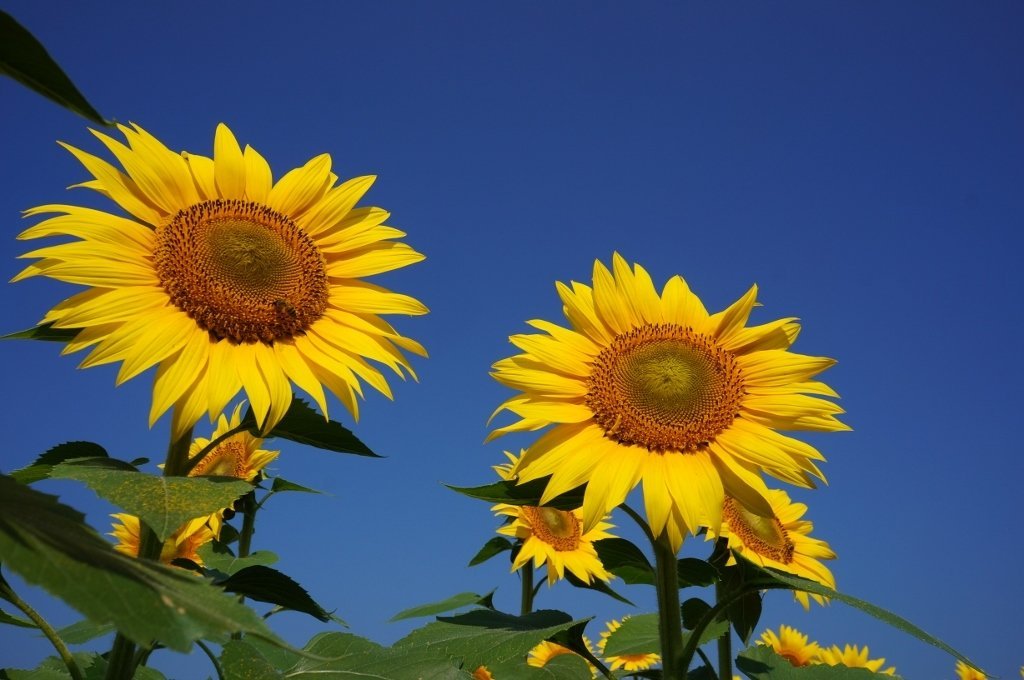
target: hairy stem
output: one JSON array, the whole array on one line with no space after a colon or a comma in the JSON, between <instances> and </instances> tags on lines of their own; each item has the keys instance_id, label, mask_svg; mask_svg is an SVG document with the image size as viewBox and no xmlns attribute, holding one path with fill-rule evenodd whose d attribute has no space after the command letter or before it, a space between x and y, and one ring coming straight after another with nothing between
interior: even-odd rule
<instances>
[{"instance_id":1,"label":"hairy stem","mask_svg":"<svg viewBox=\"0 0 1024 680\"><path fill-rule=\"evenodd\" d=\"M687 665L683 665L681 652L682 640L682 627L678 577L677 555L670 545L667 533L662 533L653 543L656 565L656 577L659 623L659 633L662 656L662 677L666 680L685 680Z\"/></svg>"},{"instance_id":2,"label":"hairy stem","mask_svg":"<svg viewBox=\"0 0 1024 680\"><path fill-rule=\"evenodd\" d=\"M718 650L718 677L731 680L733 676L732 671L732 627L730 623L727 628L725 634L718 638L717 644ZM722 599L725 593L725 588L721 581L715 583L716 602Z\"/></svg>"},{"instance_id":3,"label":"hairy stem","mask_svg":"<svg viewBox=\"0 0 1024 680\"><path fill-rule=\"evenodd\" d=\"M520 615L525 616L529 614L533 611L533 604L535 592L534 585L534 572L532 560L526 563L520 570L521 584L521 608Z\"/></svg>"},{"instance_id":4,"label":"hairy stem","mask_svg":"<svg viewBox=\"0 0 1024 680\"><path fill-rule=\"evenodd\" d=\"M42 632L52 645L67 668L73 680L84 680L83 675L67 646L54 628L33 608L16 594L7 581L0 574L0 596L12 604L25 614Z\"/></svg>"}]
</instances>

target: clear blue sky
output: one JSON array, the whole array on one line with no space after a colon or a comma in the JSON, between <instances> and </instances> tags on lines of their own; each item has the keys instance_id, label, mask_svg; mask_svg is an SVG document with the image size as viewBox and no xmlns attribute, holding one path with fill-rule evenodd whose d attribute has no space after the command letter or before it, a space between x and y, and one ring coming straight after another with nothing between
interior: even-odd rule
<instances>
[{"instance_id":1,"label":"clear blue sky","mask_svg":"<svg viewBox=\"0 0 1024 680\"><path fill-rule=\"evenodd\" d=\"M275 471L330 495L280 497L260 519L254 545L281 553L280 566L361 634L388 643L411 628L385 621L398 610L465 590L498 590L496 604L512 610L519 590L503 559L469 570L464 565L498 525L485 504L454 495L440 485L489 483L502 449L526 444L529 436L484 446L486 416L510 393L487 376L490 364L514 352L506 339L532 318L561 319L553 281L588 278L593 261L617 250L648 268L658 283L679 272L713 309L723 308L755 282L761 286L760 320L799 315L806 326L795 350L839 359L825 377L840 393L854 432L813 438L827 456L828 488L793 494L810 505L817 531L841 556L832 564L840 589L890 608L955 645L996 675L1013 676L1024 661L1019 428L1023 371L1014 349L1022 332L1020 257L1024 211L1024 4L1019 2L551 3L126 3L6 1L3 7L37 35L104 115L141 124L173 148L210 153L215 125L222 121L267 157L277 176L317 154L329 151L340 175L379 174L367 201L386 208L427 260L377 281L423 299L433 313L396 323L432 353L415 364L422 381L398 385L394 404L371 394L355 432L388 459L367 461L286 444ZM117 457L162 456L168 423L146 429L151 374L115 389L113 367L80 371L50 343L0 343L5 389L0 470L10 471L56 443L79 438L99 442ZM0 246L5 279L19 270L21 209L86 197L63 189L87 177L57 139L100 153L84 121L4 79L0 87L5 132L0 137ZM823 643L865 642L909 679L953 679L952 659L841 604L805 613L785 595L769 595L762 625L792 624ZM34 280L0 288L4 333L31 325L70 288ZM543 591L539 603L599 621L630 611L609 599L564 587ZM49 651L42 640L6 626L0 629L1 665L29 665ZM111 509L68 481L41 485L77 506L105 533ZM158 653L152 661L175 678L204 677L205 662ZM297 613L272 618L286 638L300 644L321 626ZM26 594L61 625L76 619L38 590ZM653 592L625 589L643 611L653 609ZM705 544L690 540L683 554L705 556Z\"/></svg>"}]
</instances>

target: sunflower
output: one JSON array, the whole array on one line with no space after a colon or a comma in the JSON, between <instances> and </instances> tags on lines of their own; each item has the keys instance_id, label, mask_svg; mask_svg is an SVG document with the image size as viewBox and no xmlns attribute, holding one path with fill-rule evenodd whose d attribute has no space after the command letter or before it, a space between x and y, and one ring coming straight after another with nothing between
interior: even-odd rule
<instances>
[{"instance_id":1,"label":"sunflower","mask_svg":"<svg viewBox=\"0 0 1024 680\"><path fill-rule=\"evenodd\" d=\"M565 511L550 507L517 506L506 504L496 504L492 509L496 514L510 517L514 520L498 529L499 534L521 539L522 545L512 565L512 570L518 570L532 560L535 568L547 563L547 578L549 586L565 576L566 569L585 583L591 583L597 578L608 582L614 576L604 568L593 544L597 540L614 537L605 530L613 528L612 524L602 521L588 531L583 531L581 510Z\"/></svg>"},{"instance_id":2,"label":"sunflower","mask_svg":"<svg viewBox=\"0 0 1024 680\"><path fill-rule=\"evenodd\" d=\"M164 541L159 560L169 565L176 559L187 559L201 566L203 562L197 552L200 547L216 538L216 530L209 526L210 517L200 517L187 522ZM114 547L117 551L132 557L137 557L140 549L140 523L138 517L123 512L110 515L117 520L110 535L119 541Z\"/></svg>"},{"instance_id":3,"label":"sunflower","mask_svg":"<svg viewBox=\"0 0 1024 680\"><path fill-rule=\"evenodd\" d=\"M769 490L767 497L772 509L771 516L762 516L748 510L733 498L726 496L723 508L723 522L719 532L708 531L708 540L721 536L728 539L728 548L762 567L769 567L812 580L834 589L835 581L831 571L819 561L835 559L836 555L826 542L809 536L813 526L812 522L800 519L808 509L803 503L792 503L787 493L780 490ZM819 595L794 591L795 598L808 610L810 596L821 605L827 600ZM726 564L732 565L737 562L733 553Z\"/></svg>"},{"instance_id":4,"label":"sunflower","mask_svg":"<svg viewBox=\"0 0 1024 680\"><path fill-rule=\"evenodd\" d=\"M987 676L980 671L968 665L961 661L957 661L955 668L958 680L986 680ZM1024 669L1022 669L1022 676L1024 676Z\"/></svg>"},{"instance_id":5,"label":"sunflower","mask_svg":"<svg viewBox=\"0 0 1024 680\"><path fill-rule=\"evenodd\" d=\"M765 630L762 634L758 644L769 647L777 654L783 657L794 666L807 666L816 661L820 648L816 642L808 642L808 636L799 632L794 628L782 624L777 635L773 630Z\"/></svg>"},{"instance_id":6,"label":"sunflower","mask_svg":"<svg viewBox=\"0 0 1024 680\"><path fill-rule=\"evenodd\" d=\"M280 451L268 451L260 448L264 440L245 431L230 436L220 443L211 451L189 472L189 476L221 476L234 477L248 481L253 481L266 465L278 457ZM191 460L213 441L240 425L242 404L238 404L229 419L220 414L216 428L209 439L203 438L195 438L190 447L189 456Z\"/></svg>"},{"instance_id":7,"label":"sunflower","mask_svg":"<svg viewBox=\"0 0 1024 680\"><path fill-rule=\"evenodd\" d=\"M518 456L508 451L503 451L504 454L507 458L509 462L492 466L492 468L501 479L505 481L515 480L517 476L518 465L523 452L522 450Z\"/></svg>"},{"instance_id":8,"label":"sunflower","mask_svg":"<svg viewBox=\"0 0 1024 680\"><path fill-rule=\"evenodd\" d=\"M118 126L128 145L94 131L121 166L122 170L82 150L63 144L94 177L80 185L112 199L128 216L72 205L43 205L27 211L27 216L53 215L20 234L19 239L66 236L76 240L31 251L21 257L37 259L12 280L41 275L89 288L56 305L42 320L56 328L80 330L64 349L65 354L92 347L81 367L120 362L117 384L157 365L150 412L150 425L173 406L173 438L180 439L205 411L213 419L243 389L260 426L266 433L281 419L292 401L292 383L303 388L327 415L324 385L357 417L362 380L390 398L392 393L382 374L365 359L378 361L404 378L403 368L415 377L402 349L426 356L421 345L398 334L379 314L424 314L421 302L360 280L423 260L423 256L397 239L405 233L383 224L389 213L376 207L354 207L376 178L360 176L337 185L329 154L320 155L274 182L267 161L248 145L242 150L231 131L222 123L216 129L213 158L170 150L140 127Z\"/></svg>"},{"instance_id":9,"label":"sunflower","mask_svg":"<svg viewBox=\"0 0 1024 680\"><path fill-rule=\"evenodd\" d=\"M605 659L610 665L611 670L621 669L628 671L648 670L660 661L660 656L655 653L644 653L642 654L626 654L614 656L606 656ZM609 621L606 625L606 630L601 632L598 647L603 657L609 636L622 626L622 623L630 617L625 615L621 621L615 620Z\"/></svg>"},{"instance_id":10,"label":"sunflower","mask_svg":"<svg viewBox=\"0 0 1024 680\"><path fill-rule=\"evenodd\" d=\"M494 680L494 677L486 666L481 665L474 670L472 676L471 676L473 680Z\"/></svg>"},{"instance_id":11,"label":"sunflower","mask_svg":"<svg viewBox=\"0 0 1024 680\"><path fill-rule=\"evenodd\" d=\"M893 666L880 671L885 662L885 658L869 659L869 650L867 646L860 648L856 645L846 645L842 651L836 644L830 648L820 648L818 656L818 662L824 664L835 666L842 665L853 668L865 668L875 673L894 675L896 670Z\"/></svg>"},{"instance_id":12,"label":"sunflower","mask_svg":"<svg viewBox=\"0 0 1024 680\"><path fill-rule=\"evenodd\" d=\"M757 326L745 326L756 299L756 285L726 310L710 315L680 276L672 277L659 295L646 271L614 254L612 272L597 260L593 273L594 286L556 284L570 328L537 319L528 323L543 333L514 335L509 340L523 352L495 363L492 375L501 383L521 392L499 406L521 419L491 432L490 438L514 431L533 431L553 426L528 449L519 464L519 483L550 476L541 503L585 482L584 527L589 530L642 480L648 522L656 536L665 530L677 551L686 532L696 533L701 526L719 527L726 493L758 513L770 514L766 488L758 470L800 486L813 487L813 477L824 478L815 462L824 458L815 448L775 430L849 430L835 418L843 409L815 395L837 396L828 386L811 379L834 363L832 359L795 354L788 351L800 328L793 317Z\"/></svg>"},{"instance_id":13,"label":"sunflower","mask_svg":"<svg viewBox=\"0 0 1024 680\"><path fill-rule=\"evenodd\" d=\"M554 658L564 655L573 655L583 657L567 647L561 645L550 641L542 641L528 652L527 665L533 667L543 668ZM581 637L587 649L592 651L592 645L589 639L585 636ZM597 671L588 660L587 664L593 674Z\"/></svg>"}]
</instances>

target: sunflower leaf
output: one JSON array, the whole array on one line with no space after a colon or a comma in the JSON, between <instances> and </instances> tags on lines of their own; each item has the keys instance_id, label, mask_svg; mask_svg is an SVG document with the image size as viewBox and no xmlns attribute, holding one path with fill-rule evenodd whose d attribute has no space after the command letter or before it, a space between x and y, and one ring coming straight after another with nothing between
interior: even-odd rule
<instances>
[{"instance_id":1,"label":"sunflower leaf","mask_svg":"<svg viewBox=\"0 0 1024 680\"><path fill-rule=\"evenodd\" d=\"M230 592L245 596L258 601L270 603L289 610L306 613L323 622L330 621L330 615L295 581L281 572L263 565L254 565L240 569L224 580L216 584Z\"/></svg>"},{"instance_id":2,"label":"sunflower leaf","mask_svg":"<svg viewBox=\"0 0 1024 680\"><path fill-rule=\"evenodd\" d=\"M73 479L83 482L98 495L141 519L156 533L162 542L189 520L216 512L231 505L238 498L252 490L248 482L232 478L204 477L162 477L131 470L111 468L111 459L95 458L66 461L52 468L51 477Z\"/></svg>"},{"instance_id":3,"label":"sunflower leaf","mask_svg":"<svg viewBox=\"0 0 1024 680\"><path fill-rule=\"evenodd\" d=\"M257 614L217 588L191 574L145 560L132 559L115 551L112 546L87 525L82 514L58 501L55 497L20 484L8 476L0 475L0 561L27 581L42 587L97 623L112 623L133 642L148 646L155 640L175 650L187 652L193 641L202 638L226 642L231 633L240 631L276 639Z\"/></svg>"},{"instance_id":4,"label":"sunflower leaf","mask_svg":"<svg viewBox=\"0 0 1024 680\"><path fill-rule=\"evenodd\" d=\"M55 328L49 323L43 323L31 328L0 336L0 340L17 339L31 339L44 341L67 342L74 339L81 330L77 328L71 329ZM2 72L2 67L0 67L0 72ZM4 14L1 10L0 14Z\"/></svg>"},{"instance_id":5,"label":"sunflower leaf","mask_svg":"<svg viewBox=\"0 0 1024 680\"><path fill-rule=\"evenodd\" d=\"M974 668L981 669L974 662L944 642L929 634L902 617L863 600L841 593L816 582L772 569L764 569L743 559L749 569L759 573L760 579L748 583L747 587L758 589L786 589L806 592L841 601L866 613L926 643L936 647Z\"/></svg>"},{"instance_id":6,"label":"sunflower leaf","mask_svg":"<svg viewBox=\"0 0 1024 680\"><path fill-rule=\"evenodd\" d=\"M69 644L83 644L97 638L116 632L115 626L110 623L97 623L86 619L57 630L59 637Z\"/></svg>"},{"instance_id":7,"label":"sunflower leaf","mask_svg":"<svg viewBox=\"0 0 1024 680\"><path fill-rule=\"evenodd\" d=\"M896 676L872 672L866 668L852 668L841 665L833 666L821 664L798 667L794 666L767 646L755 645L741 652L736 661L737 668L753 680L868 680L872 678L900 678Z\"/></svg>"},{"instance_id":8,"label":"sunflower leaf","mask_svg":"<svg viewBox=\"0 0 1024 680\"><path fill-rule=\"evenodd\" d=\"M220 665L225 677L249 680L278 680L284 676L252 645L239 640L233 640L223 647L220 657Z\"/></svg>"},{"instance_id":9,"label":"sunflower leaf","mask_svg":"<svg viewBox=\"0 0 1024 680\"><path fill-rule=\"evenodd\" d=\"M604 567L628 584L638 584L655 585L655 571L641 550L634 543L622 538L609 538L596 541L594 546Z\"/></svg>"},{"instance_id":10,"label":"sunflower leaf","mask_svg":"<svg viewBox=\"0 0 1024 680\"><path fill-rule=\"evenodd\" d=\"M682 558L678 560L677 567L678 577L681 588L691 586L695 586L702 587L712 585L718 580L719 576L717 571L713 565L706 561L696 558Z\"/></svg>"},{"instance_id":11,"label":"sunflower leaf","mask_svg":"<svg viewBox=\"0 0 1024 680\"><path fill-rule=\"evenodd\" d=\"M485 544L469 562L468 566L474 566L480 564L501 553L512 549L514 545L513 542L501 536L496 536L487 541Z\"/></svg>"},{"instance_id":12,"label":"sunflower leaf","mask_svg":"<svg viewBox=\"0 0 1024 680\"><path fill-rule=\"evenodd\" d=\"M91 442L81 441L73 441L56 445L39 456L30 465L10 473L11 477L23 484L30 484L49 477L54 466L71 459L80 458L109 458L108 454L102 446Z\"/></svg>"},{"instance_id":13,"label":"sunflower leaf","mask_svg":"<svg viewBox=\"0 0 1024 680\"><path fill-rule=\"evenodd\" d=\"M623 619L620 627L609 635L604 652L604 656L620 656L626 654L641 654L660 653L660 639L658 629L658 614L631 615ZM701 634L698 645L703 645L723 635L729 630L727 621L714 621ZM692 634L684 633L682 638L685 640Z\"/></svg>"},{"instance_id":14,"label":"sunflower leaf","mask_svg":"<svg viewBox=\"0 0 1024 680\"><path fill-rule=\"evenodd\" d=\"M349 430L336 421L325 420L324 416L318 413L305 401L298 397L294 397L291 405L283 418L269 433L260 434L251 407L247 412L242 424L248 424L250 432L256 436L267 438L276 437L330 451L373 457L381 457L370 449Z\"/></svg>"},{"instance_id":15,"label":"sunflower leaf","mask_svg":"<svg viewBox=\"0 0 1024 680\"><path fill-rule=\"evenodd\" d=\"M100 125L111 126L90 104L38 40L7 13L0 10L0 73L7 75L29 88L70 110Z\"/></svg>"},{"instance_id":16,"label":"sunflower leaf","mask_svg":"<svg viewBox=\"0 0 1024 680\"><path fill-rule=\"evenodd\" d=\"M744 644L747 644L760 618L762 611L762 594L755 590L746 593L726 608L726 614L729 621Z\"/></svg>"},{"instance_id":17,"label":"sunflower leaf","mask_svg":"<svg viewBox=\"0 0 1024 680\"><path fill-rule=\"evenodd\" d=\"M393 622L405 619L436 615L471 605L483 605L489 602L494 592L482 596L472 592L459 593L441 601L421 605L404 610L393 616L389 621Z\"/></svg>"},{"instance_id":18,"label":"sunflower leaf","mask_svg":"<svg viewBox=\"0 0 1024 680\"><path fill-rule=\"evenodd\" d=\"M360 680L470 680L471 676L468 671L458 669L459 659L453 657L442 647L421 647L413 646L384 648L368 640L346 633L328 633L315 636L304 649L304 655L284 675L291 680L341 680L345 679Z\"/></svg>"},{"instance_id":19,"label":"sunflower leaf","mask_svg":"<svg viewBox=\"0 0 1024 680\"><path fill-rule=\"evenodd\" d=\"M229 576L247 567L254 566L268 566L278 562L278 556L273 552L266 550L258 550L245 557L236 557L221 544L215 541L203 545L197 550L197 554L203 560L203 564L207 569L219 571Z\"/></svg>"},{"instance_id":20,"label":"sunflower leaf","mask_svg":"<svg viewBox=\"0 0 1024 680\"><path fill-rule=\"evenodd\" d=\"M298 484L279 477L274 477L271 488L271 493L291 492L295 492L315 494L322 494L323 492L307 487Z\"/></svg>"},{"instance_id":21,"label":"sunflower leaf","mask_svg":"<svg viewBox=\"0 0 1024 680\"><path fill-rule=\"evenodd\" d=\"M444 486L463 495L493 503L504 503L515 505L538 506L542 495L549 479L547 477L518 485L513 481L500 481L492 484L475 487L460 487L449 485ZM583 495L585 484L565 493L548 502L545 506L566 510L573 510L582 507Z\"/></svg>"}]
</instances>

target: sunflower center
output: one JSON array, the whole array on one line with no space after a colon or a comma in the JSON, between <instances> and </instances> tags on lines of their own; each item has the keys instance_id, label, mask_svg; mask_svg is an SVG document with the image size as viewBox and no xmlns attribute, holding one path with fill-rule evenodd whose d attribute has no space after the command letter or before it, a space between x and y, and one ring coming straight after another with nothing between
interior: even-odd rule
<instances>
[{"instance_id":1,"label":"sunflower center","mask_svg":"<svg viewBox=\"0 0 1024 680\"><path fill-rule=\"evenodd\" d=\"M792 563L794 552L794 544L789 538L788 533L776 517L766 518L749 511L731 497L726 497L723 509L723 518L727 521L729 529L740 538L744 546L762 557L784 564Z\"/></svg>"},{"instance_id":2,"label":"sunflower center","mask_svg":"<svg viewBox=\"0 0 1024 680\"><path fill-rule=\"evenodd\" d=\"M534 536L551 546L557 551L572 551L577 549L580 543L581 531L580 522L573 513L548 507L534 507L524 506L522 510L530 524Z\"/></svg>"},{"instance_id":3,"label":"sunflower center","mask_svg":"<svg viewBox=\"0 0 1024 680\"><path fill-rule=\"evenodd\" d=\"M199 203L177 213L167 225L158 228L154 262L158 278L174 305L186 313L215 340L227 339L237 344L261 342L267 344L301 335L324 313L328 298L328 284L324 259L313 240L288 217L260 204L248 201L220 199Z\"/></svg>"},{"instance_id":4,"label":"sunflower center","mask_svg":"<svg viewBox=\"0 0 1024 680\"><path fill-rule=\"evenodd\" d=\"M244 444L239 441L226 441L218 446L201 460L189 474L189 476L220 476L233 477L245 479L248 475L246 463L246 450Z\"/></svg>"},{"instance_id":5,"label":"sunflower center","mask_svg":"<svg viewBox=\"0 0 1024 680\"><path fill-rule=\"evenodd\" d=\"M595 358L588 382L587 404L607 436L623 444L643 446L652 451L689 451L705 445L730 425L737 414L744 390L741 372L732 354L720 348L712 338L675 324L648 324L619 335Z\"/></svg>"}]
</instances>

